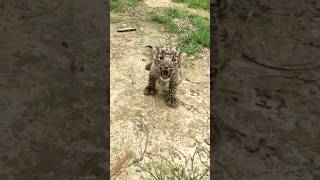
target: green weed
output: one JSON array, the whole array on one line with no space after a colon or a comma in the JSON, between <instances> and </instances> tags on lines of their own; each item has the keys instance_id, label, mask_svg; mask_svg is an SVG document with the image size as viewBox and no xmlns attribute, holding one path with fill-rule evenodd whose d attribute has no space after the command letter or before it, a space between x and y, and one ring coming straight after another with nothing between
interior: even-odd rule
<instances>
[{"instance_id":1,"label":"green weed","mask_svg":"<svg viewBox=\"0 0 320 180\"><path fill-rule=\"evenodd\" d=\"M182 156L186 158L184 164L178 164L171 156L171 159L166 158L161 156L160 159L154 159L150 157L149 157L151 161L150 165L146 167L138 163L134 163L134 165L143 171L148 173L154 180L172 180L176 179L187 180L201 180L205 176L208 174L208 169L204 171L200 171L200 169L199 168L194 166L195 154L196 156L196 150L193 155L188 157L184 156Z\"/></svg>"},{"instance_id":2,"label":"green weed","mask_svg":"<svg viewBox=\"0 0 320 180\"><path fill-rule=\"evenodd\" d=\"M210 0L173 0L171 1L181 3L185 3L190 7L197 8L201 8L207 10L211 9L210 8Z\"/></svg>"},{"instance_id":3,"label":"green weed","mask_svg":"<svg viewBox=\"0 0 320 180\"><path fill-rule=\"evenodd\" d=\"M188 13L187 12L187 11L182 10L175 8L168 8L164 11L166 16L179 18L180 17L186 17Z\"/></svg>"}]
</instances>

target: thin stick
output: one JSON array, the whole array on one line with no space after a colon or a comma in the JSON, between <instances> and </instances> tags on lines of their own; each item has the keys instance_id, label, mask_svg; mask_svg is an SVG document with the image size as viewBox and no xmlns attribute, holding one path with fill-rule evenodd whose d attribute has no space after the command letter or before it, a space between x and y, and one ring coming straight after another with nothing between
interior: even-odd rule
<instances>
[{"instance_id":1,"label":"thin stick","mask_svg":"<svg viewBox=\"0 0 320 180\"><path fill-rule=\"evenodd\" d=\"M149 134L147 126L141 121L143 128L146 132L146 139L144 149L142 153L141 154L140 160L138 161L142 161L144 156L146 152L147 147L149 142Z\"/></svg>"},{"instance_id":2,"label":"thin stick","mask_svg":"<svg viewBox=\"0 0 320 180\"><path fill-rule=\"evenodd\" d=\"M128 161L129 160L132 158L133 154L134 153L130 150L128 150L123 157L119 159L113 167L112 167L110 175L112 176L110 177L114 176L119 175L121 170Z\"/></svg>"},{"instance_id":3,"label":"thin stick","mask_svg":"<svg viewBox=\"0 0 320 180\"><path fill-rule=\"evenodd\" d=\"M117 32L123 32L136 31L136 28L125 28L121 29L118 29Z\"/></svg>"}]
</instances>

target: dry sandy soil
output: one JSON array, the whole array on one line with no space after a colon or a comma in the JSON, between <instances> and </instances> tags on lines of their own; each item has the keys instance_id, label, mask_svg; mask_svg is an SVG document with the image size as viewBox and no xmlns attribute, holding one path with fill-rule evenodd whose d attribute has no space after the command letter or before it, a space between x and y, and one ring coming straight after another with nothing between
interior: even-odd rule
<instances>
[{"instance_id":1,"label":"dry sandy soil","mask_svg":"<svg viewBox=\"0 0 320 180\"><path fill-rule=\"evenodd\" d=\"M319 95L320 83L319 79L320 75L320 2L312 0L300 1L287 1L283 0L269 1L260 0L254 1L228 1L218 20L219 33L218 48L219 59L218 66L219 70L216 82L216 97L215 101L217 117L218 135L216 147L214 168L215 172L213 178L221 180L233 179L246 180L320 180L320 148L319 143L320 133L319 112L320 102Z\"/></svg>"},{"instance_id":2,"label":"dry sandy soil","mask_svg":"<svg viewBox=\"0 0 320 180\"><path fill-rule=\"evenodd\" d=\"M209 49L204 49L200 54L195 57L189 57L185 56L182 71L182 83L179 85L178 96L181 102L179 107L175 109L166 106L163 95L160 91L155 97L145 96L143 91L148 81L148 72L143 68L148 61L145 55L145 45L159 45L169 41L160 24L151 23L148 19L148 13L152 11L158 11L167 6L171 2L166 1L154 2L144 1L146 2L121 14L111 14L111 19L118 19L118 22L111 24L110 35L111 46L110 77L110 92L111 140L111 167L114 167L116 162L123 157L125 152L129 150L133 151L137 156L141 156L141 149L144 150L146 135L150 141L147 145L146 154L150 154L155 159L159 160L160 156L172 156L172 146L179 150L187 156L191 156L195 148L196 139L209 150L209 146L205 141L209 142L209 132L210 128L209 117L210 113L209 100L209 86L210 74ZM118 179L150 179L150 175L134 166L130 166L123 171L118 177ZM138 31L122 33L117 32L117 28L132 27L137 28ZM201 170L205 170L205 166L200 163L198 158L196 164ZM151 162L146 158L140 163L146 166ZM148 135L143 131L141 127L145 127L148 131ZM202 160L209 163L209 155ZM170 42L174 43L173 36Z\"/></svg>"}]
</instances>

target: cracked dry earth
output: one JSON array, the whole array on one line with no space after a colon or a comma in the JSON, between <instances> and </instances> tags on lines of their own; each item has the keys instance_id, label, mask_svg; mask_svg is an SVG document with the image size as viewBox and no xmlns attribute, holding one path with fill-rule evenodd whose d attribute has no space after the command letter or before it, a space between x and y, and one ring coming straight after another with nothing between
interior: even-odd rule
<instances>
[{"instance_id":1,"label":"cracked dry earth","mask_svg":"<svg viewBox=\"0 0 320 180\"><path fill-rule=\"evenodd\" d=\"M195 149L195 143L197 139L200 142L209 142L210 133L209 84L210 77L209 62L209 49L204 49L200 54L195 57L191 57L185 56L182 69L182 81L178 89L177 95L181 102L179 107L175 109L166 106L161 90L156 96L145 96L143 92L148 80L148 71L143 68L148 61L146 56L144 47L147 45L158 45L167 41L168 36L166 36L161 25L152 23L146 19L149 12L161 9L161 7L149 7L148 2L131 9L122 14L111 14L111 19L116 18L121 21L110 24L110 45L111 49L110 68L110 99L111 133L110 131L111 169L121 159L128 150L132 151L136 156L140 156L145 144L145 140L148 136L148 142L145 154L149 155L156 159L161 156L172 157L172 151L171 146L177 149L187 156L191 156ZM150 179L150 175L134 166L130 166L121 169L116 179ZM132 27L137 28L137 31L121 33L117 32L117 28ZM200 159L195 159L195 165L203 171L207 167L200 163ZM145 157L141 163L147 166L151 162ZM209 158L208 156L201 160L209 164ZM205 143L201 143L208 149L209 145ZM148 133L141 128L146 126ZM207 175L204 179L210 179Z\"/></svg>"}]
</instances>

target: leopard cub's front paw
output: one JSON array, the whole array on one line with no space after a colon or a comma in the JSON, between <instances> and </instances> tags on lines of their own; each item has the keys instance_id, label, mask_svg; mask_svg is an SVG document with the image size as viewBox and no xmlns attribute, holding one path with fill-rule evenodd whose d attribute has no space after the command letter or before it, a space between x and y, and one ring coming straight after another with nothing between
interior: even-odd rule
<instances>
[{"instance_id":1,"label":"leopard cub's front paw","mask_svg":"<svg viewBox=\"0 0 320 180\"><path fill-rule=\"evenodd\" d=\"M147 86L144 90L144 94L148 96L151 95L155 95L156 93L156 89L155 88L151 86Z\"/></svg>"},{"instance_id":2,"label":"leopard cub's front paw","mask_svg":"<svg viewBox=\"0 0 320 180\"><path fill-rule=\"evenodd\" d=\"M175 108L179 106L179 100L175 97L168 96L166 100L166 104L170 107Z\"/></svg>"}]
</instances>

